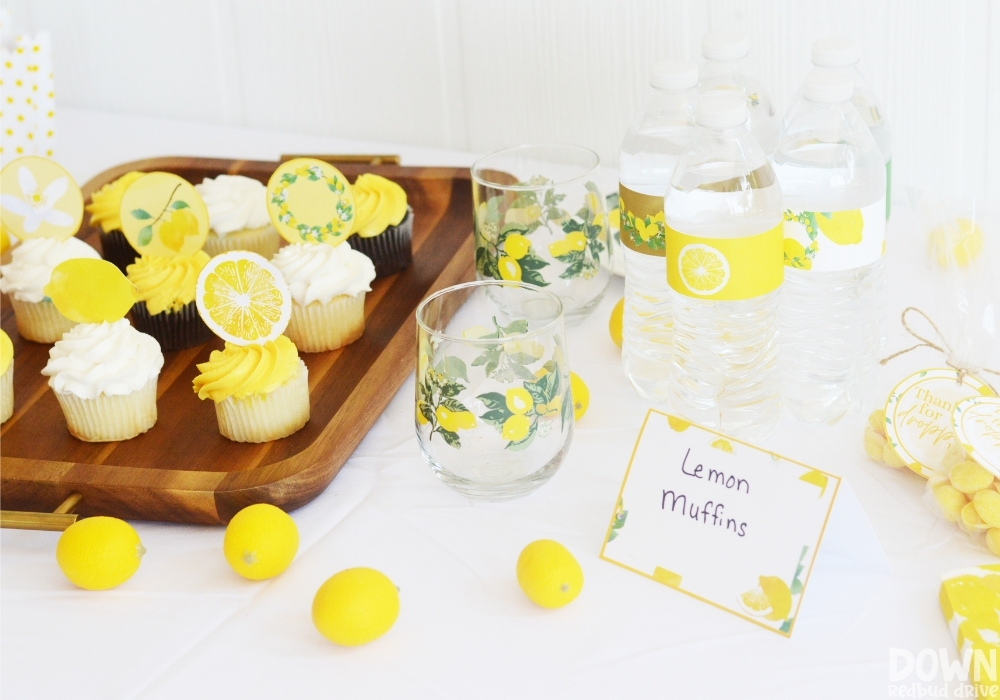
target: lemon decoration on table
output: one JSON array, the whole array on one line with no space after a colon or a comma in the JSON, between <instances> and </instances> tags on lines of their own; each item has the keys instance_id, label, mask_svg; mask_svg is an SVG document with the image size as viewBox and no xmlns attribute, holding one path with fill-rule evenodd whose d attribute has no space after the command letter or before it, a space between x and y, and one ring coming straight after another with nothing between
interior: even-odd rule
<instances>
[{"instance_id":1,"label":"lemon decoration on table","mask_svg":"<svg viewBox=\"0 0 1000 700\"><path fill-rule=\"evenodd\" d=\"M739 603L743 610L753 617L762 617L771 621L778 621L786 619L791 611L792 599L791 589L780 578L773 576L760 576L757 587L740 595Z\"/></svg>"},{"instance_id":2,"label":"lemon decoration on table","mask_svg":"<svg viewBox=\"0 0 1000 700\"><path fill-rule=\"evenodd\" d=\"M250 580L262 580L272 578L286 570L296 555L299 543L299 533L294 520L281 509L271 504L259 503L240 510L230 521L225 532L223 549L226 560L236 573Z\"/></svg>"},{"instance_id":3,"label":"lemon decoration on table","mask_svg":"<svg viewBox=\"0 0 1000 700\"><path fill-rule=\"evenodd\" d=\"M60 537L56 549L57 562L64 575L78 587L88 590L105 590L113 588L127 581L138 569L145 550L135 529L125 521L110 517L99 516L78 520L65 530Z\"/></svg>"},{"instance_id":4,"label":"lemon decoration on table","mask_svg":"<svg viewBox=\"0 0 1000 700\"><path fill-rule=\"evenodd\" d=\"M125 317L139 297L134 285L111 263L101 259L77 258L62 262L53 269L48 283L44 288L45 295L49 297L63 316L77 323L91 323L114 322Z\"/></svg>"},{"instance_id":5,"label":"lemon decoration on table","mask_svg":"<svg viewBox=\"0 0 1000 700\"><path fill-rule=\"evenodd\" d=\"M693 243L683 247L678 256L678 265L681 279L685 286L694 294L701 296L709 296L722 290L729 281L730 273L729 263L723 254L713 247L698 243Z\"/></svg>"},{"instance_id":6,"label":"lemon decoration on table","mask_svg":"<svg viewBox=\"0 0 1000 700\"><path fill-rule=\"evenodd\" d=\"M573 601L581 592L584 582L583 571L575 558L563 545L553 540L544 539L532 542L523 549L517 561L516 574L519 585L528 598L541 607L552 609L561 607Z\"/></svg>"},{"instance_id":7,"label":"lemon decoration on table","mask_svg":"<svg viewBox=\"0 0 1000 700\"><path fill-rule=\"evenodd\" d=\"M356 211L353 192L346 177L333 166L321 160L310 158L296 158L283 163L274 171L267 184L267 208L272 221L280 234L291 243L326 243L336 245L347 238L352 231Z\"/></svg>"},{"instance_id":8,"label":"lemon decoration on table","mask_svg":"<svg viewBox=\"0 0 1000 700\"><path fill-rule=\"evenodd\" d=\"M623 338L623 328L624 296L615 305L609 318L608 326L611 339L620 350L622 348Z\"/></svg>"},{"instance_id":9,"label":"lemon decoration on table","mask_svg":"<svg viewBox=\"0 0 1000 700\"><path fill-rule=\"evenodd\" d=\"M287 326L291 313L291 297L280 273L273 265L258 255L244 251L234 251L212 258L202 271L198 279L196 299L199 312L211 330L221 338L236 344L261 343L275 340Z\"/></svg>"},{"instance_id":10,"label":"lemon decoration on table","mask_svg":"<svg viewBox=\"0 0 1000 700\"><path fill-rule=\"evenodd\" d=\"M351 647L366 644L384 635L394 624L398 618L400 603L398 590L388 577L376 570L364 567L343 570L325 581L315 595L312 606L312 618L315 626L322 635L338 645Z\"/></svg>"},{"instance_id":11,"label":"lemon decoration on table","mask_svg":"<svg viewBox=\"0 0 1000 700\"><path fill-rule=\"evenodd\" d=\"M584 381L574 372L570 372L570 381L573 404L574 420L577 421L581 420L589 408L590 396L589 389Z\"/></svg>"}]
</instances>

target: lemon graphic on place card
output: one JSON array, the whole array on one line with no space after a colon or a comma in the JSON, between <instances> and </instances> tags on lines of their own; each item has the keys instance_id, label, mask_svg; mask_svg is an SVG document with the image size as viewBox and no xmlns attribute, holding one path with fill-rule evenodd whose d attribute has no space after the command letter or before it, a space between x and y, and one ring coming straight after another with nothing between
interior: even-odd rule
<instances>
[{"instance_id":1,"label":"lemon graphic on place card","mask_svg":"<svg viewBox=\"0 0 1000 700\"><path fill-rule=\"evenodd\" d=\"M49 281L43 290L63 316L76 323L112 323L125 317L138 298L137 289L114 264L101 259L77 258L64 261L53 269Z\"/></svg>"},{"instance_id":2,"label":"lemon graphic on place card","mask_svg":"<svg viewBox=\"0 0 1000 700\"><path fill-rule=\"evenodd\" d=\"M213 258L202 270L197 281L196 302L199 313L206 324L220 338L237 345L263 344L279 337L287 326L291 315L291 295L278 269L260 255L245 251L234 251Z\"/></svg>"},{"instance_id":3,"label":"lemon graphic on place card","mask_svg":"<svg viewBox=\"0 0 1000 700\"><path fill-rule=\"evenodd\" d=\"M7 164L0 172L0 222L5 233L21 239L40 238L68 239L78 231L83 215L83 197L79 188L68 172L55 162L46 158L30 156L16 159Z\"/></svg>"},{"instance_id":4,"label":"lemon graphic on place card","mask_svg":"<svg viewBox=\"0 0 1000 700\"><path fill-rule=\"evenodd\" d=\"M268 181L266 199L267 209L273 223L281 235L290 243L327 243L336 245L348 237L351 233L355 212L353 192L345 176L333 166L323 161L309 158L296 158L281 164L274 172Z\"/></svg>"},{"instance_id":5,"label":"lemon graphic on place card","mask_svg":"<svg viewBox=\"0 0 1000 700\"><path fill-rule=\"evenodd\" d=\"M191 256L201 250L209 230L209 217L207 207L193 185L175 174L163 172L151 172L138 179L127 188L122 198L120 212L123 233L132 247L142 256L159 256L169 258Z\"/></svg>"},{"instance_id":6,"label":"lemon graphic on place card","mask_svg":"<svg viewBox=\"0 0 1000 700\"><path fill-rule=\"evenodd\" d=\"M995 476L1000 476L1000 398L993 396L974 396L957 403L952 414L952 424L957 440L972 458Z\"/></svg>"}]
</instances>

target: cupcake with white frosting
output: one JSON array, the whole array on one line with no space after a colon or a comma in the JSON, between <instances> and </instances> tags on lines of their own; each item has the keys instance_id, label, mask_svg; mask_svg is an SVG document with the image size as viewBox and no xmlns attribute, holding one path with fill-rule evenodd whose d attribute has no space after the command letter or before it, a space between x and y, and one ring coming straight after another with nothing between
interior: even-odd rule
<instances>
[{"instance_id":1,"label":"cupcake with white frosting","mask_svg":"<svg viewBox=\"0 0 1000 700\"><path fill-rule=\"evenodd\" d=\"M320 352L340 348L359 339L364 332L364 307L365 293L371 290L370 284L375 277L375 266L367 256L345 245L338 245L299 243L283 247L271 261L282 274L292 296L292 309L290 321L285 333L300 351L307 352Z\"/></svg>"},{"instance_id":2,"label":"cupcake with white frosting","mask_svg":"<svg viewBox=\"0 0 1000 700\"><path fill-rule=\"evenodd\" d=\"M43 370L64 412L70 433L79 439L90 442L127 440L145 432L155 424L157 418L156 401L157 379L164 361L158 342L150 336L135 330L125 318L109 323L80 323L70 330L50 349L48 362Z\"/></svg>"},{"instance_id":3,"label":"cupcake with white frosting","mask_svg":"<svg viewBox=\"0 0 1000 700\"><path fill-rule=\"evenodd\" d=\"M0 267L0 291L9 295L16 319L19 334L27 340L43 343L53 343L76 324L60 313L43 291L50 278L53 269L60 263L69 259L82 258L100 259L100 255L92 247L74 236L64 240L49 238L36 238L26 240L13 249L11 262Z\"/></svg>"},{"instance_id":4,"label":"cupcake with white frosting","mask_svg":"<svg viewBox=\"0 0 1000 700\"><path fill-rule=\"evenodd\" d=\"M271 222L266 206L266 187L255 179L237 175L220 175L215 178L207 178L199 185L195 186L209 210L210 230L203 248L208 255L213 256L233 250L244 250L257 253L268 259L277 252L281 238Z\"/></svg>"}]
</instances>

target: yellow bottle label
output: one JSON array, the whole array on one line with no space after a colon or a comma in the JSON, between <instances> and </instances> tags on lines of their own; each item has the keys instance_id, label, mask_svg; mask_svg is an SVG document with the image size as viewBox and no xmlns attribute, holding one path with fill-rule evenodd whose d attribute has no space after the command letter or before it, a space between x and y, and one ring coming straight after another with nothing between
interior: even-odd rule
<instances>
[{"instance_id":1,"label":"yellow bottle label","mask_svg":"<svg viewBox=\"0 0 1000 700\"><path fill-rule=\"evenodd\" d=\"M715 301L735 301L755 298L776 290L782 284L784 271L783 252L783 221L773 228L760 234L738 238L705 238L688 235L666 228L667 282L673 290L686 296Z\"/></svg>"},{"instance_id":2,"label":"yellow bottle label","mask_svg":"<svg viewBox=\"0 0 1000 700\"><path fill-rule=\"evenodd\" d=\"M662 257L666 254L665 234L666 230L663 207L665 202L663 196L646 195L631 190L619 183L620 211L620 239L624 246L636 252L648 255Z\"/></svg>"}]
</instances>

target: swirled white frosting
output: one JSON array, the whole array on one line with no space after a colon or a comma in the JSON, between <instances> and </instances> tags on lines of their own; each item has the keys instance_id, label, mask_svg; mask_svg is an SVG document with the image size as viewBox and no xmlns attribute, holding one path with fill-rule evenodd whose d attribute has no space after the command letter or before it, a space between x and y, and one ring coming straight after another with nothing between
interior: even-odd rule
<instances>
[{"instance_id":1,"label":"swirled white frosting","mask_svg":"<svg viewBox=\"0 0 1000 700\"><path fill-rule=\"evenodd\" d=\"M92 247L76 237L71 237L65 240L60 240L49 238L38 238L25 240L12 251L12 262L6 265L0 266L0 291L7 294L13 294L18 300L34 303L41 302L45 297L43 289L49 281L53 269L62 262L76 258L87 258L100 259L100 255Z\"/></svg>"},{"instance_id":2,"label":"swirled white frosting","mask_svg":"<svg viewBox=\"0 0 1000 700\"><path fill-rule=\"evenodd\" d=\"M319 244L299 243L284 247L273 257L272 262L281 272L288 286L294 301L303 306L316 301L326 303L336 296L345 295L355 296L366 291L371 291L370 283L375 277L375 269L371 260L364 254L354 250L346 243L335 246L323 243Z\"/></svg>"},{"instance_id":3,"label":"swirled white frosting","mask_svg":"<svg viewBox=\"0 0 1000 700\"><path fill-rule=\"evenodd\" d=\"M217 236L222 237L235 231L258 228L268 225L270 221L266 206L266 187L257 180L243 176L220 175L214 179L207 178L199 185L194 186L208 207L211 229Z\"/></svg>"},{"instance_id":4,"label":"swirled white frosting","mask_svg":"<svg viewBox=\"0 0 1000 700\"><path fill-rule=\"evenodd\" d=\"M78 324L65 334L49 351L49 360L41 374L50 377L48 385L58 393L71 393L83 399L93 399L101 395L125 395L142 388L151 379L158 375L165 361L158 342L153 337L137 331L125 318L112 323Z\"/></svg>"}]
</instances>

